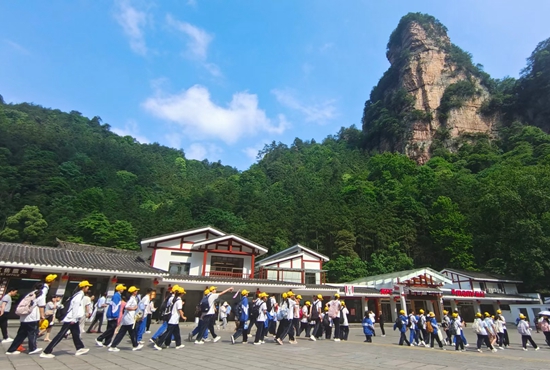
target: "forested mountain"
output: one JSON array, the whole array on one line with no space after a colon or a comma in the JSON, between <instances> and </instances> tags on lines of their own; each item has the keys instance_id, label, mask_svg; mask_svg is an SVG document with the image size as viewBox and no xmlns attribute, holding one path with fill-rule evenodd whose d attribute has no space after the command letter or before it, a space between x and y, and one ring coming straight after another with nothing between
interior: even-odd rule
<instances>
[{"instance_id":1,"label":"forested mountain","mask_svg":"<svg viewBox=\"0 0 550 370\"><path fill-rule=\"evenodd\" d=\"M290 146L275 142L265 147L258 163L241 172L221 164L186 159L183 152L155 144L139 144L132 137L119 137L98 117L89 119L76 112L67 113L31 104L0 104L0 240L55 245L55 238L123 248L137 248L140 238L208 224L242 235L268 247L271 254L299 242L332 258L325 266L332 281L343 281L367 274L377 274L418 266L478 269L518 277L526 281L529 289L546 290L550 282L550 136L532 123L545 129L549 127L550 68L549 43L547 39L537 47L520 79L496 81L482 108L499 118L494 134L460 135L451 139L444 135L434 137L429 158L422 166L403 154L387 152L376 154L374 148L366 146L372 136L354 127L344 128L320 143L296 139ZM526 99L531 93L538 99Z\"/></svg>"}]
</instances>

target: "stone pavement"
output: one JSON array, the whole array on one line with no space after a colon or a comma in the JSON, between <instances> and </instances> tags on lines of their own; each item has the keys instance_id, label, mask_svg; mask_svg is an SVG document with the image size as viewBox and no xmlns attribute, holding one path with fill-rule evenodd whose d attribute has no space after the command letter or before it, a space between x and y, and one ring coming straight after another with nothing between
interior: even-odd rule
<instances>
[{"instance_id":1,"label":"stone pavement","mask_svg":"<svg viewBox=\"0 0 550 370\"><path fill-rule=\"evenodd\" d=\"M417 347L397 346L398 335L397 331L387 330L387 337L374 336L373 343L363 343L362 329L358 326L351 328L349 341L337 343L326 340L314 342L299 337L297 346L286 343L282 346L274 344L271 339L261 346L237 344L233 346L229 339L230 331L219 331L223 339L216 343L208 342L203 345L195 345L184 340L185 348L178 350L173 348L155 352L149 343L140 351L131 351L131 345L126 339L118 346L122 351L115 353L109 352L104 348L96 347L94 343L95 334L84 334L84 343L91 350L88 354L77 357L71 340L64 340L54 349L55 359L44 359L36 355L29 356L25 353L15 356L5 356L7 345L0 345L0 370L40 370L78 370L93 369L112 370L129 369L133 370L152 369L242 369L246 368L261 369L275 368L296 369L302 368L313 369L326 368L329 364L342 369L446 369L550 369L550 348L545 344L543 335L534 333L533 337L542 350L535 352L531 347L528 352L521 351L520 338L515 329L510 330L511 347L496 353L487 352L479 353L475 351L475 335L470 328L466 328L466 335L470 345L465 352L455 352L453 347L446 347L447 351ZM191 327L182 325L182 337L186 339ZM16 327L10 327L10 334L15 335ZM45 347L45 343L39 338L39 347ZM55 326L52 335L56 333L60 326ZM149 339L152 334L145 334L145 341ZM159 325L152 325L154 331Z\"/></svg>"}]
</instances>

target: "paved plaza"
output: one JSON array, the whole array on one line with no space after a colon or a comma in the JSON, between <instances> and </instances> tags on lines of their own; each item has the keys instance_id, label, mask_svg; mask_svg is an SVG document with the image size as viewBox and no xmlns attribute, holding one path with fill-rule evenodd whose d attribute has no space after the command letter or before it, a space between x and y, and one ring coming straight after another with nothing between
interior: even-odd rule
<instances>
[{"instance_id":1,"label":"paved plaza","mask_svg":"<svg viewBox=\"0 0 550 370\"><path fill-rule=\"evenodd\" d=\"M131 344L125 339L118 347L122 350L117 353L108 352L106 348L96 347L94 341L96 334L84 334L84 343L91 350L88 354L78 357L74 356L75 350L70 339L62 341L54 351L56 358L52 359L40 358L38 354L30 356L24 353L16 356L5 356L6 344L0 345L0 370L16 370L69 370L100 369L104 370L125 369L137 370L152 369L272 369L276 368L295 369L321 369L336 365L340 369L461 369L550 369L550 350L543 340L543 335L534 333L533 337L542 350L536 352L531 348L526 352L521 350L519 336L515 329L510 330L511 348L494 353L476 353L475 348L474 335L470 328L466 329L467 340L471 343L466 352L455 352L453 347L446 346L447 351L417 347L397 346L398 335L397 331L388 330L385 338L377 336L371 344L363 343L362 329L358 326L351 328L349 341L337 343L326 340L312 342L301 337L296 345L286 343L282 346L276 345L270 339L260 346L238 344L232 345L229 339L230 331L218 331L223 339L216 343L208 342L203 345L195 345L184 340L185 348L178 350L171 348L156 352L149 343L141 351L131 351ZM191 327L182 325L182 337L186 338ZM13 336L18 328L11 325L10 332ZM39 339L39 347L45 347L46 343ZM145 334L145 341L149 340L151 334ZM53 334L60 328L55 326ZM152 330L156 329L159 325L153 325Z\"/></svg>"}]
</instances>

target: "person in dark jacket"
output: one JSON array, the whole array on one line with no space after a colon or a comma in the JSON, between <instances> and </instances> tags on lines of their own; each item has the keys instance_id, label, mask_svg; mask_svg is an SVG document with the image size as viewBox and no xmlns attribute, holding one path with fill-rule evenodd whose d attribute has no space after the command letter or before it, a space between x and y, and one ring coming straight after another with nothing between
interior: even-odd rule
<instances>
[{"instance_id":1,"label":"person in dark jacket","mask_svg":"<svg viewBox=\"0 0 550 370\"><path fill-rule=\"evenodd\" d=\"M394 324L393 329L394 330L399 329L400 333L400 336L399 345L403 345L404 342L408 346L410 346L410 342L407 340L406 335L408 320L407 316L405 316L405 312L404 310L400 310L400 315Z\"/></svg>"}]
</instances>

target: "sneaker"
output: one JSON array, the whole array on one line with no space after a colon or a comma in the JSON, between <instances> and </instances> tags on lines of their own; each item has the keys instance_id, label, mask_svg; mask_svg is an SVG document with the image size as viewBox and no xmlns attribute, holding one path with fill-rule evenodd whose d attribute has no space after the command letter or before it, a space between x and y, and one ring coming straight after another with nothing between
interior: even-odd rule
<instances>
[{"instance_id":1,"label":"sneaker","mask_svg":"<svg viewBox=\"0 0 550 370\"><path fill-rule=\"evenodd\" d=\"M339 338L335 338L334 341L336 342L340 342L340 339Z\"/></svg>"},{"instance_id":2,"label":"sneaker","mask_svg":"<svg viewBox=\"0 0 550 370\"><path fill-rule=\"evenodd\" d=\"M153 345L155 346L153 346L155 350L161 351L163 349L156 344Z\"/></svg>"},{"instance_id":3,"label":"sneaker","mask_svg":"<svg viewBox=\"0 0 550 370\"><path fill-rule=\"evenodd\" d=\"M279 338L277 340L276 338L276 342L280 345L283 345L283 341Z\"/></svg>"},{"instance_id":4,"label":"sneaker","mask_svg":"<svg viewBox=\"0 0 550 370\"><path fill-rule=\"evenodd\" d=\"M14 351L12 352L7 352L4 354L9 355L18 355L22 352L18 351Z\"/></svg>"},{"instance_id":5,"label":"sneaker","mask_svg":"<svg viewBox=\"0 0 550 370\"><path fill-rule=\"evenodd\" d=\"M230 337L232 344L235 344L235 339L232 334Z\"/></svg>"},{"instance_id":6,"label":"sneaker","mask_svg":"<svg viewBox=\"0 0 550 370\"><path fill-rule=\"evenodd\" d=\"M527 348L523 348L523 351L528 351Z\"/></svg>"},{"instance_id":7,"label":"sneaker","mask_svg":"<svg viewBox=\"0 0 550 370\"><path fill-rule=\"evenodd\" d=\"M316 341L316 338L312 335L311 337L310 335L310 340L312 341Z\"/></svg>"},{"instance_id":8,"label":"sneaker","mask_svg":"<svg viewBox=\"0 0 550 370\"><path fill-rule=\"evenodd\" d=\"M10 343L14 341L13 340L12 338L8 338L3 340L0 342L4 344L6 343Z\"/></svg>"},{"instance_id":9,"label":"sneaker","mask_svg":"<svg viewBox=\"0 0 550 370\"><path fill-rule=\"evenodd\" d=\"M146 342L142 341L138 341L138 344L143 344Z\"/></svg>"},{"instance_id":10,"label":"sneaker","mask_svg":"<svg viewBox=\"0 0 550 370\"><path fill-rule=\"evenodd\" d=\"M204 343L205 342L209 342L213 340L210 338L203 338Z\"/></svg>"},{"instance_id":11,"label":"sneaker","mask_svg":"<svg viewBox=\"0 0 550 370\"><path fill-rule=\"evenodd\" d=\"M420 344L421 345L426 347L426 345L424 341L421 341Z\"/></svg>"},{"instance_id":12,"label":"sneaker","mask_svg":"<svg viewBox=\"0 0 550 370\"><path fill-rule=\"evenodd\" d=\"M55 358L55 355L54 355L50 353L51 354L47 354L43 352L40 355L41 358Z\"/></svg>"},{"instance_id":13,"label":"sneaker","mask_svg":"<svg viewBox=\"0 0 550 370\"><path fill-rule=\"evenodd\" d=\"M181 349L185 347L186 346L182 344L180 345L175 347L175 349Z\"/></svg>"},{"instance_id":14,"label":"sneaker","mask_svg":"<svg viewBox=\"0 0 550 370\"><path fill-rule=\"evenodd\" d=\"M410 344L408 345L412 347L416 345L414 343L410 343Z\"/></svg>"},{"instance_id":15,"label":"sneaker","mask_svg":"<svg viewBox=\"0 0 550 370\"><path fill-rule=\"evenodd\" d=\"M188 342L193 342L193 336L191 332L188 334Z\"/></svg>"},{"instance_id":16,"label":"sneaker","mask_svg":"<svg viewBox=\"0 0 550 370\"><path fill-rule=\"evenodd\" d=\"M96 346L101 347L105 347L105 345L101 342L97 340L95 341L96 345Z\"/></svg>"},{"instance_id":17,"label":"sneaker","mask_svg":"<svg viewBox=\"0 0 550 370\"><path fill-rule=\"evenodd\" d=\"M216 336L213 340L214 343L219 342L217 341L221 340L221 336L217 335L219 336Z\"/></svg>"},{"instance_id":18,"label":"sneaker","mask_svg":"<svg viewBox=\"0 0 550 370\"><path fill-rule=\"evenodd\" d=\"M265 344L265 341L261 340L263 341L260 341L261 344Z\"/></svg>"},{"instance_id":19,"label":"sneaker","mask_svg":"<svg viewBox=\"0 0 550 370\"><path fill-rule=\"evenodd\" d=\"M134 351L135 351L139 350L143 348L143 344L138 344L138 346L131 349Z\"/></svg>"},{"instance_id":20,"label":"sneaker","mask_svg":"<svg viewBox=\"0 0 550 370\"><path fill-rule=\"evenodd\" d=\"M383 336L382 334L382 337L386 337L385 333Z\"/></svg>"},{"instance_id":21,"label":"sneaker","mask_svg":"<svg viewBox=\"0 0 550 370\"><path fill-rule=\"evenodd\" d=\"M482 350L481 349L477 349L478 352L481 353L482 353Z\"/></svg>"},{"instance_id":22,"label":"sneaker","mask_svg":"<svg viewBox=\"0 0 550 370\"><path fill-rule=\"evenodd\" d=\"M288 342L291 344L295 344L299 343L295 340L291 341Z\"/></svg>"},{"instance_id":23,"label":"sneaker","mask_svg":"<svg viewBox=\"0 0 550 370\"><path fill-rule=\"evenodd\" d=\"M149 334L151 333L151 331L147 331L144 333Z\"/></svg>"},{"instance_id":24,"label":"sneaker","mask_svg":"<svg viewBox=\"0 0 550 370\"><path fill-rule=\"evenodd\" d=\"M463 345L466 347L467 347L471 346L468 344Z\"/></svg>"},{"instance_id":25,"label":"sneaker","mask_svg":"<svg viewBox=\"0 0 550 370\"><path fill-rule=\"evenodd\" d=\"M537 351L541 348L539 347L537 347L536 346L535 351Z\"/></svg>"},{"instance_id":26,"label":"sneaker","mask_svg":"<svg viewBox=\"0 0 550 370\"><path fill-rule=\"evenodd\" d=\"M149 339L150 343L155 343L155 340L152 338Z\"/></svg>"},{"instance_id":27,"label":"sneaker","mask_svg":"<svg viewBox=\"0 0 550 370\"><path fill-rule=\"evenodd\" d=\"M446 351L446 348L443 347L439 347L443 350Z\"/></svg>"},{"instance_id":28,"label":"sneaker","mask_svg":"<svg viewBox=\"0 0 550 370\"><path fill-rule=\"evenodd\" d=\"M89 352L89 349L87 348L82 348L78 350L77 350L75 354L75 356L79 356L85 354Z\"/></svg>"},{"instance_id":29,"label":"sneaker","mask_svg":"<svg viewBox=\"0 0 550 370\"><path fill-rule=\"evenodd\" d=\"M491 352L496 353L494 352L498 352L498 350L493 348L491 351Z\"/></svg>"},{"instance_id":30,"label":"sneaker","mask_svg":"<svg viewBox=\"0 0 550 370\"><path fill-rule=\"evenodd\" d=\"M261 345L261 342L254 342L253 345Z\"/></svg>"},{"instance_id":31,"label":"sneaker","mask_svg":"<svg viewBox=\"0 0 550 370\"><path fill-rule=\"evenodd\" d=\"M201 341L195 340L194 344L199 344L200 345L204 344L204 341Z\"/></svg>"},{"instance_id":32,"label":"sneaker","mask_svg":"<svg viewBox=\"0 0 550 370\"><path fill-rule=\"evenodd\" d=\"M248 344L248 341L243 341L242 344L246 344L244 345Z\"/></svg>"},{"instance_id":33,"label":"sneaker","mask_svg":"<svg viewBox=\"0 0 550 370\"><path fill-rule=\"evenodd\" d=\"M110 352L118 352L121 350L116 347L109 347L108 350Z\"/></svg>"},{"instance_id":34,"label":"sneaker","mask_svg":"<svg viewBox=\"0 0 550 370\"><path fill-rule=\"evenodd\" d=\"M35 350L28 353L29 355L41 353L42 352L42 348L39 348L35 349Z\"/></svg>"},{"instance_id":35,"label":"sneaker","mask_svg":"<svg viewBox=\"0 0 550 370\"><path fill-rule=\"evenodd\" d=\"M503 350L504 350L504 348L500 346L499 345L498 349Z\"/></svg>"}]
</instances>

